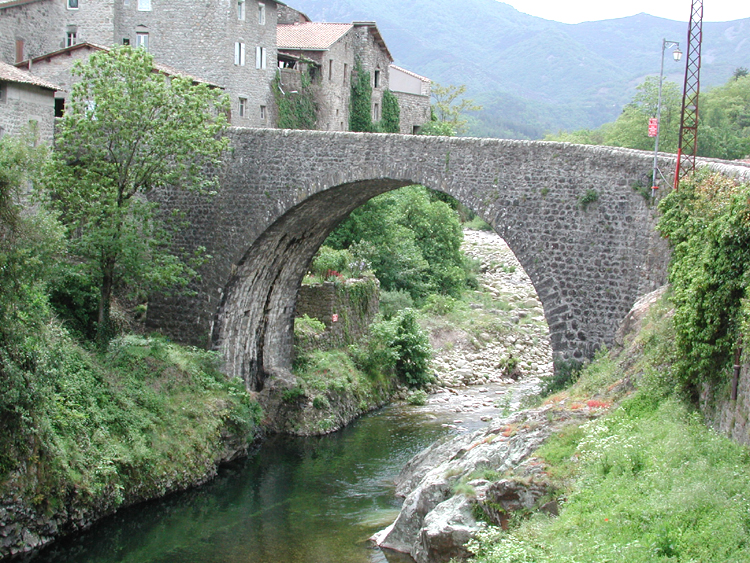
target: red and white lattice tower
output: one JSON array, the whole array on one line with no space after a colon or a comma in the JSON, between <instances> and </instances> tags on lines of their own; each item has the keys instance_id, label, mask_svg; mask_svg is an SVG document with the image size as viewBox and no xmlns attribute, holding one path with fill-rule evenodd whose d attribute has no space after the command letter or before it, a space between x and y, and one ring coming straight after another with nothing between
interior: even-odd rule
<instances>
[{"instance_id":1,"label":"red and white lattice tower","mask_svg":"<svg viewBox=\"0 0 750 563\"><path fill-rule=\"evenodd\" d=\"M703 0L692 0L691 15L688 29L686 66L683 95L677 162L674 181L674 189L677 190L681 179L695 170L695 161L697 153L697 132L699 116L698 105L700 81L703 5Z\"/></svg>"}]
</instances>

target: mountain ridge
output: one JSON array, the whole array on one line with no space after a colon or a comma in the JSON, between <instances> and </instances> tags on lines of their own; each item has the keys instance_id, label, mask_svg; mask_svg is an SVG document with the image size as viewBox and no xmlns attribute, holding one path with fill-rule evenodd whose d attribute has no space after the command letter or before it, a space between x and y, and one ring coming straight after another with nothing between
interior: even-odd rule
<instances>
[{"instance_id":1,"label":"mountain ridge","mask_svg":"<svg viewBox=\"0 0 750 563\"><path fill-rule=\"evenodd\" d=\"M642 13L617 19L567 24L523 14L511 6L494 0L467 0L459 5L446 0L415 0L405 3L394 0L296 0L293 5L316 21L375 21L398 64L442 84L467 84L467 95L486 107L472 118L470 135L518 138L541 138L545 133L565 129L593 128L615 119L645 76L658 74L662 38L678 41L686 51L687 24ZM750 18L725 22L704 22L701 79L703 88L725 83L739 66L750 67ZM665 59L665 78L681 84L685 63L674 63L668 55Z\"/></svg>"}]
</instances>

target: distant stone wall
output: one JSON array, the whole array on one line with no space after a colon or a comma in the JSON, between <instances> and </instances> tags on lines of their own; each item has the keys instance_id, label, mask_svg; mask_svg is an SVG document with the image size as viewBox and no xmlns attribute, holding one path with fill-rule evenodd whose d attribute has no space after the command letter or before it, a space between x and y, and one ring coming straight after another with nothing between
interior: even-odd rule
<instances>
[{"instance_id":1,"label":"distant stone wall","mask_svg":"<svg viewBox=\"0 0 750 563\"><path fill-rule=\"evenodd\" d=\"M300 287L296 307L295 317L307 316L318 319L326 325L326 331L318 338L311 338L294 342L303 349L331 349L353 343L366 334L379 309L379 283L375 277L362 279L350 279L343 282L325 282L321 284L305 284Z\"/></svg>"},{"instance_id":2,"label":"distant stone wall","mask_svg":"<svg viewBox=\"0 0 750 563\"><path fill-rule=\"evenodd\" d=\"M76 31L76 43L89 42L109 47L114 41L113 21L115 0L79 1L79 9L67 9L67 0L39 0L37 1L0 9L0 60L13 65L16 61L16 40L24 40L24 60L59 50L66 46L66 35L68 31Z\"/></svg>"},{"instance_id":3,"label":"distant stone wall","mask_svg":"<svg viewBox=\"0 0 750 563\"><path fill-rule=\"evenodd\" d=\"M416 134L424 123L430 120L430 97L400 92L393 92L399 102L400 114L400 134Z\"/></svg>"},{"instance_id":4,"label":"distant stone wall","mask_svg":"<svg viewBox=\"0 0 750 563\"><path fill-rule=\"evenodd\" d=\"M39 140L46 143L52 143L54 131L54 103L53 92L32 85L1 82L0 87L2 91L0 95L0 135L18 136L33 123Z\"/></svg>"}]
</instances>

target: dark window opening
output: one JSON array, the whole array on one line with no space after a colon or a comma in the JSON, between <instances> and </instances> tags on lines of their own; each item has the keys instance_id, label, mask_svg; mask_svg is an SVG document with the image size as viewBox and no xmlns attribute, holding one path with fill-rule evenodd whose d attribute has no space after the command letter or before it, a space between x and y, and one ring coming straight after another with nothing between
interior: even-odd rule
<instances>
[{"instance_id":1,"label":"dark window opening","mask_svg":"<svg viewBox=\"0 0 750 563\"><path fill-rule=\"evenodd\" d=\"M55 98L55 103L54 114L57 119L63 117L65 108L65 98Z\"/></svg>"}]
</instances>

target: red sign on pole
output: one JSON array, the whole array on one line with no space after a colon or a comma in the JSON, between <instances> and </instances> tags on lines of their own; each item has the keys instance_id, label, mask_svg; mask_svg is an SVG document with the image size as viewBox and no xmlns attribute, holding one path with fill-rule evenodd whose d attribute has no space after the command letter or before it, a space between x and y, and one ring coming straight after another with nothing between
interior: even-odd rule
<instances>
[{"instance_id":1,"label":"red sign on pole","mask_svg":"<svg viewBox=\"0 0 750 563\"><path fill-rule=\"evenodd\" d=\"M649 119L648 130L648 136L651 137L655 137L657 136L658 128L658 122L657 118L651 118Z\"/></svg>"}]
</instances>

